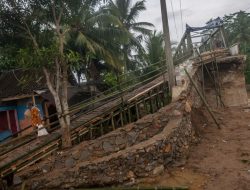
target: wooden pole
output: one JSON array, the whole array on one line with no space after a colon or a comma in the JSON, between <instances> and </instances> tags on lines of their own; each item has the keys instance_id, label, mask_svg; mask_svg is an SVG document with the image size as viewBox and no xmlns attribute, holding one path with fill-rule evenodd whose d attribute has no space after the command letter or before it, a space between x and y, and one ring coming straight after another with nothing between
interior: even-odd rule
<instances>
[{"instance_id":1,"label":"wooden pole","mask_svg":"<svg viewBox=\"0 0 250 190\"><path fill-rule=\"evenodd\" d=\"M7 117L8 127L11 132L12 131L11 126L10 119L9 110L7 110L6 115L7 113Z\"/></svg>"},{"instance_id":2,"label":"wooden pole","mask_svg":"<svg viewBox=\"0 0 250 190\"><path fill-rule=\"evenodd\" d=\"M160 109L161 108L161 104L160 93L160 85L157 89L157 97L156 95L157 99L156 97L157 103L157 108Z\"/></svg>"},{"instance_id":3,"label":"wooden pole","mask_svg":"<svg viewBox=\"0 0 250 190\"><path fill-rule=\"evenodd\" d=\"M113 130L117 129L115 128L114 117L114 115L113 117L114 113L112 111L111 118L111 122Z\"/></svg>"},{"instance_id":4,"label":"wooden pole","mask_svg":"<svg viewBox=\"0 0 250 190\"><path fill-rule=\"evenodd\" d=\"M175 77L172 53L171 48L170 36L169 29L168 18L167 11L166 0L160 0L161 6L162 19L164 35L165 45L165 49L166 61L168 72L168 79L170 92L172 95L172 89L174 85L175 87Z\"/></svg>"},{"instance_id":5,"label":"wooden pole","mask_svg":"<svg viewBox=\"0 0 250 190\"><path fill-rule=\"evenodd\" d=\"M103 122L101 122L100 127L101 135L105 134L104 133L103 128Z\"/></svg>"},{"instance_id":6,"label":"wooden pole","mask_svg":"<svg viewBox=\"0 0 250 190\"><path fill-rule=\"evenodd\" d=\"M120 114L121 126L123 127L124 126L123 115L123 110L124 109L120 108Z\"/></svg>"},{"instance_id":7,"label":"wooden pole","mask_svg":"<svg viewBox=\"0 0 250 190\"><path fill-rule=\"evenodd\" d=\"M208 104L202 94L198 89L198 88L194 82L190 75L187 71L185 67L184 70L187 75L189 79L193 85L198 94L202 100L205 106L213 119L216 124L218 128L218 129L222 129L221 128L218 122L217 121L217 120L215 116L211 110Z\"/></svg>"},{"instance_id":8,"label":"wooden pole","mask_svg":"<svg viewBox=\"0 0 250 190\"><path fill-rule=\"evenodd\" d=\"M153 99L152 95L152 91L150 91L149 94L150 98L150 102L151 112L153 115L154 111L154 107L152 97Z\"/></svg>"},{"instance_id":9,"label":"wooden pole","mask_svg":"<svg viewBox=\"0 0 250 190\"><path fill-rule=\"evenodd\" d=\"M131 114L130 105L127 106L128 112L128 117L129 123L133 122L131 120Z\"/></svg>"},{"instance_id":10,"label":"wooden pole","mask_svg":"<svg viewBox=\"0 0 250 190\"><path fill-rule=\"evenodd\" d=\"M90 127L90 131L89 129L90 135L90 140L94 139L93 138L93 127L91 123Z\"/></svg>"},{"instance_id":11,"label":"wooden pole","mask_svg":"<svg viewBox=\"0 0 250 190\"><path fill-rule=\"evenodd\" d=\"M220 32L222 39L224 47L224 48L228 48L228 43L227 43L225 30L223 26L220 27Z\"/></svg>"},{"instance_id":12,"label":"wooden pole","mask_svg":"<svg viewBox=\"0 0 250 190\"><path fill-rule=\"evenodd\" d=\"M32 102L34 106L36 106L35 95L33 92L32 98Z\"/></svg>"},{"instance_id":13,"label":"wooden pole","mask_svg":"<svg viewBox=\"0 0 250 190\"><path fill-rule=\"evenodd\" d=\"M49 115L48 106L48 102L45 102L44 105L44 109L46 120L45 118L46 123L49 127L47 128L50 129L51 128L50 124Z\"/></svg>"},{"instance_id":14,"label":"wooden pole","mask_svg":"<svg viewBox=\"0 0 250 190\"><path fill-rule=\"evenodd\" d=\"M137 99L135 105L136 110L136 114L137 120L140 118L139 113Z\"/></svg>"},{"instance_id":15,"label":"wooden pole","mask_svg":"<svg viewBox=\"0 0 250 190\"><path fill-rule=\"evenodd\" d=\"M143 97L143 100L144 108L147 114L149 113L148 110L147 104L145 100L145 97Z\"/></svg>"}]
</instances>

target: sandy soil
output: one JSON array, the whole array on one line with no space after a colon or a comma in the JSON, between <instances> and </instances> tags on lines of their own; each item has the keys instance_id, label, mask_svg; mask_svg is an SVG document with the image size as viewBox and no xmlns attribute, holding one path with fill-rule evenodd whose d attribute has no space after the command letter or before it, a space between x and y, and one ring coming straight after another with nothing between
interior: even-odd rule
<instances>
[{"instance_id":1,"label":"sandy soil","mask_svg":"<svg viewBox=\"0 0 250 190\"><path fill-rule=\"evenodd\" d=\"M250 109L238 108L230 108L225 109L215 110L216 116L221 123L222 129L218 130L213 122L209 118L205 125L198 121L200 124L200 140L197 144L192 146L190 154L188 159L177 167L171 168L164 174L159 177L144 180L144 184L159 186L185 186L192 190L250 190Z\"/></svg>"}]
</instances>

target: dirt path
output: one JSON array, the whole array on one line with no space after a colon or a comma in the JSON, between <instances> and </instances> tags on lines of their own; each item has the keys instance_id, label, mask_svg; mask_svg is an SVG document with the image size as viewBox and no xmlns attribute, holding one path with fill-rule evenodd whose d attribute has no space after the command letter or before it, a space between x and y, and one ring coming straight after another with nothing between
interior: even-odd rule
<instances>
[{"instance_id":1,"label":"dirt path","mask_svg":"<svg viewBox=\"0 0 250 190\"><path fill-rule=\"evenodd\" d=\"M199 126L202 128L200 136L200 142L196 145L192 146L190 155L186 162L177 167L171 169L160 177L152 179L152 181L146 180L150 185L167 186L187 186L192 190L250 190L250 109L236 108L217 110L216 115L222 124L222 129L218 130L211 120L207 121L207 125Z\"/></svg>"}]
</instances>

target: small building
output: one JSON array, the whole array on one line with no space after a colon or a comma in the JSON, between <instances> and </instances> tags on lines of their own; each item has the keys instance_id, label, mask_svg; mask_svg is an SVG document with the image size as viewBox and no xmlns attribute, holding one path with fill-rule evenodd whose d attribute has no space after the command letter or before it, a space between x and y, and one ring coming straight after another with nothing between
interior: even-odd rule
<instances>
[{"instance_id":1,"label":"small building","mask_svg":"<svg viewBox=\"0 0 250 190\"><path fill-rule=\"evenodd\" d=\"M24 129L30 126L31 122L30 117L26 117L28 108L27 106L29 102L35 103L35 104L39 109L42 117L48 117L56 112L54 101L52 96L47 88L45 79L42 74L41 77L35 76L33 80L25 79L26 76L31 76L32 72L28 71L14 71L0 74L0 142L11 136L16 135L19 131ZM76 86L76 83L69 81L68 96L69 105L82 101L91 95L86 90L83 90ZM46 123L51 123L57 120L57 116L48 119ZM29 133L34 129L31 128L22 133L25 134Z\"/></svg>"}]
</instances>

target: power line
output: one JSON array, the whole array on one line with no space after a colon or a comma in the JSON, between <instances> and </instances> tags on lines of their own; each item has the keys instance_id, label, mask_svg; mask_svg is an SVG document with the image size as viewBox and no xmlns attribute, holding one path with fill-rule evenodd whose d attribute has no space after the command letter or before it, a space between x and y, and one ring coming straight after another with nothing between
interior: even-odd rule
<instances>
[{"instance_id":1,"label":"power line","mask_svg":"<svg viewBox=\"0 0 250 190\"><path fill-rule=\"evenodd\" d=\"M180 7L181 19L182 33L184 33L183 27L184 23L183 24L183 19L182 6L182 0L180 0Z\"/></svg>"},{"instance_id":2,"label":"power line","mask_svg":"<svg viewBox=\"0 0 250 190\"><path fill-rule=\"evenodd\" d=\"M175 14L174 12L172 0L170 0L171 4L172 11L173 15L175 28L176 32L177 39L179 39L177 28Z\"/></svg>"},{"instance_id":3,"label":"power line","mask_svg":"<svg viewBox=\"0 0 250 190\"><path fill-rule=\"evenodd\" d=\"M245 8L245 11L249 10L250 8L249 6L246 10Z\"/></svg>"}]
</instances>

